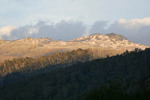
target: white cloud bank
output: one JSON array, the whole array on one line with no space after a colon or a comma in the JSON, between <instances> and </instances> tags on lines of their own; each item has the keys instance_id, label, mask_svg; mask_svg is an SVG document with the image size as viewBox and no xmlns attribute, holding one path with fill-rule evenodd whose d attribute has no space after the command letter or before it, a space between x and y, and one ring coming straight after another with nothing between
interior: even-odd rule
<instances>
[{"instance_id":1,"label":"white cloud bank","mask_svg":"<svg viewBox=\"0 0 150 100\"><path fill-rule=\"evenodd\" d=\"M48 24L45 22L40 21L35 25L28 25L16 28L15 26L10 26L2 27L0 30L0 37L4 39L12 40L25 38L25 37L29 36L33 38L38 38L45 37L54 39L69 40L80 37L84 35L96 33L112 33L110 32L121 34L128 38L128 39L137 43L145 44L146 45L150 45L150 17L146 18L140 19L135 19L127 20L122 18L115 22L108 26L108 22L106 21L98 21L93 24L91 28L87 30L87 25L84 25L83 22L75 21L71 20L67 21L61 21L55 24L51 23L52 24Z\"/></svg>"},{"instance_id":2,"label":"white cloud bank","mask_svg":"<svg viewBox=\"0 0 150 100\"><path fill-rule=\"evenodd\" d=\"M9 26L2 27L0 30L0 37L1 39L3 35L9 36L10 34L11 36L11 32L17 28L14 26L9 25Z\"/></svg>"},{"instance_id":3,"label":"white cloud bank","mask_svg":"<svg viewBox=\"0 0 150 100\"><path fill-rule=\"evenodd\" d=\"M124 19L123 18L118 21L118 23L127 29L138 29L144 26L149 26L150 24L150 16L149 18L137 19L133 19L128 21Z\"/></svg>"}]
</instances>

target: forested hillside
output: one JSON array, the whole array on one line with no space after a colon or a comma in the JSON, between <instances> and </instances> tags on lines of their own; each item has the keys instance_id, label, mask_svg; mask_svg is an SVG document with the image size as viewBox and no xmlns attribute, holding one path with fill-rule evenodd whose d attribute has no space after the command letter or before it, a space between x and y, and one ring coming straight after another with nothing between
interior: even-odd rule
<instances>
[{"instance_id":1,"label":"forested hillside","mask_svg":"<svg viewBox=\"0 0 150 100\"><path fill-rule=\"evenodd\" d=\"M78 50L76 50L65 52L53 54L49 56L43 56L38 58L32 59L34 58L25 57L27 58L16 58L12 60L5 60L0 66L0 86L6 85L11 83L14 82L28 78L32 76L38 75L40 74L49 72L60 67L66 67L70 65L74 64L78 62L83 62L88 61L93 58L92 57L90 52L92 51L88 50L76 49Z\"/></svg>"},{"instance_id":2,"label":"forested hillside","mask_svg":"<svg viewBox=\"0 0 150 100\"><path fill-rule=\"evenodd\" d=\"M129 52L127 51L123 54L112 57L108 57L104 59L100 59L88 62L80 63L64 68L60 68L49 73L47 73L33 77L18 83L12 84L8 86L6 86L0 89L0 99L3 100L76 100L89 91L99 88L104 87L110 88L114 86L119 87L123 93L128 94L136 93L139 90L143 90L149 91L150 87L150 49L147 49L143 51L138 49L134 50L136 51ZM142 95L144 94L140 93L138 93ZM103 99L101 100L105 100L107 99ZM115 87L114 90L115 92ZM148 93L150 92L145 92ZM110 95L105 95L108 96Z\"/></svg>"},{"instance_id":3,"label":"forested hillside","mask_svg":"<svg viewBox=\"0 0 150 100\"><path fill-rule=\"evenodd\" d=\"M119 49L121 50L109 49L108 51L108 48L103 49L97 48L93 48L89 49L79 49L66 52L64 52L53 54L48 56L44 56L37 58L25 57L27 58L15 58L12 60L5 60L3 64L2 62L0 65L0 86L6 85L11 83L14 82L25 79L26 78L44 73L49 72L60 67L66 67L74 64L78 62L84 62L89 61L100 58L105 58L108 56L114 56L114 55L123 53L126 50Z\"/></svg>"},{"instance_id":4,"label":"forested hillside","mask_svg":"<svg viewBox=\"0 0 150 100\"><path fill-rule=\"evenodd\" d=\"M100 88L91 90L86 93L78 98L77 100L150 100L150 90L142 89L140 89L133 93L129 93L125 92L124 91L120 86L118 86L119 84L109 87L106 87L104 86Z\"/></svg>"},{"instance_id":5,"label":"forested hillside","mask_svg":"<svg viewBox=\"0 0 150 100\"><path fill-rule=\"evenodd\" d=\"M73 64L77 62L82 62L89 61L91 56L88 50L76 49L78 50L76 50L65 52L53 54L49 56L43 56L36 59L30 58L31 57L21 58L15 58L12 60L5 60L0 66L0 76L2 77L8 74L9 72L9 74L14 72L23 71L31 71L42 68L53 65L58 65L62 64L63 65L67 65L65 66Z\"/></svg>"}]
</instances>

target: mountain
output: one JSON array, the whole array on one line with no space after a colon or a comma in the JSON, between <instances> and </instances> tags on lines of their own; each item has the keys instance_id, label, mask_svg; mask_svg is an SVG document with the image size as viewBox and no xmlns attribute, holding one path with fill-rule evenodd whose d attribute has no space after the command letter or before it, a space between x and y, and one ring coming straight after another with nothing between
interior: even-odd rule
<instances>
[{"instance_id":1,"label":"mountain","mask_svg":"<svg viewBox=\"0 0 150 100\"><path fill-rule=\"evenodd\" d=\"M53 40L51 39L45 38L35 39L28 37L24 39L11 41L5 40L0 40L0 62L3 62L4 60L16 58L25 57L31 57L36 58L41 56L45 56L60 52L75 50L79 48L84 49L88 49L90 48L93 52L94 59L95 58L106 57L106 55L100 56L103 52L109 52L108 55L113 55L120 54L128 50L130 51L135 49L136 48L144 49L148 47L149 46L146 46L134 43L126 39L124 36L112 33L110 34L105 34L107 35L99 34L95 34L87 36L85 36L75 39L68 41Z\"/></svg>"},{"instance_id":2,"label":"mountain","mask_svg":"<svg viewBox=\"0 0 150 100\"><path fill-rule=\"evenodd\" d=\"M6 85L26 78L48 72L50 72L55 69L59 67L66 67L70 65L72 65L79 62L84 62L89 61L100 58L105 58L109 56L113 56L119 54L121 54L127 50L130 51L134 50L136 48L144 49L148 46L139 45L127 40L124 36L112 33L110 34L105 34L107 35L99 34L95 34L88 36L81 37L73 40L67 41L62 41L54 40L46 38L35 39L28 37L24 39L12 41L2 40L1 41L0 49L1 53L0 57L1 61L0 66L0 86ZM10 60L5 60L5 59L9 59Z\"/></svg>"},{"instance_id":3,"label":"mountain","mask_svg":"<svg viewBox=\"0 0 150 100\"><path fill-rule=\"evenodd\" d=\"M147 47L139 44L136 44L126 39L124 36L112 33L104 35L102 34L95 34L88 36L81 37L70 41L75 42L84 43L89 45L98 47L103 48L112 48L116 49L121 48L125 49L132 50L136 48L145 49L143 48Z\"/></svg>"},{"instance_id":4,"label":"mountain","mask_svg":"<svg viewBox=\"0 0 150 100\"><path fill-rule=\"evenodd\" d=\"M48 73L42 74L28 79L21 82L9 85L2 88L0 88L0 99L3 100L81 100L77 98L80 97L84 97L84 93L87 99L80 99L83 100L149 100L150 96L149 94L150 92L150 57L150 49L142 50L136 49L135 51L127 52L123 53L123 54L96 60L82 63L78 63L69 67L65 68L61 68ZM101 89L91 94L85 94L89 91L94 91L98 89L100 88Z\"/></svg>"}]
</instances>

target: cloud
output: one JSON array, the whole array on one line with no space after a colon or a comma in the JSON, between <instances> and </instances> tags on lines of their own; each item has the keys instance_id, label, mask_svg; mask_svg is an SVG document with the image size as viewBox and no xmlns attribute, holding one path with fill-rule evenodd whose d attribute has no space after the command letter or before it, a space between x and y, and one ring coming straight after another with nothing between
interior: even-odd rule
<instances>
[{"instance_id":1,"label":"cloud","mask_svg":"<svg viewBox=\"0 0 150 100\"><path fill-rule=\"evenodd\" d=\"M118 21L118 23L127 29L134 29L132 28L137 29L138 29L144 26L149 26L150 24L150 16L149 18L137 19L133 19L128 21L124 19L123 18Z\"/></svg>"},{"instance_id":2,"label":"cloud","mask_svg":"<svg viewBox=\"0 0 150 100\"><path fill-rule=\"evenodd\" d=\"M9 25L1 28L0 29L0 37L1 39L3 35L9 36L14 29L16 29L16 27L14 26Z\"/></svg>"},{"instance_id":3,"label":"cloud","mask_svg":"<svg viewBox=\"0 0 150 100\"><path fill-rule=\"evenodd\" d=\"M4 39L11 40L22 39L28 37L28 36L34 38L48 38L60 40L69 40L83 36L88 34L99 33L116 33L121 34L128 38L129 40L134 42L137 43L148 45L150 45L150 18L136 19L127 20L122 18L108 26L108 22L106 21L98 21L93 24L87 31L87 26L89 26L82 23L84 22L69 20L70 21L65 21L63 20L55 24L54 23L48 24L47 22L41 21L34 25L27 25L15 28L17 27L13 26L7 26L0 29L0 37Z\"/></svg>"},{"instance_id":4,"label":"cloud","mask_svg":"<svg viewBox=\"0 0 150 100\"><path fill-rule=\"evenodd\" d=\"M143 44L148 45L150 45L150 37L149 39L150 35L150 17L146 18L140 19L138 19L124 20L126 19L120 19L117 21L111 24L109 27L105 28L107 26L107 22L101 21L99 21L95 22L89 31L91 33L95 33L99 32L104 33L110 33L112 32L124 35L125 36L130 40L134 42Z\"/></svg>"},{"instance_id":5,"label":"cloud","mask_svg":"<svg viewBox=\"0 0 150 100\"><path fill-rule=\"evenodd\" d=\"M52 24L47 24L46 22L40 21L35 25L28 25L16 28L15 30L11 31L11 34L9 35L5 35L4 33L3 38L9 40L22 39L28 37L28 36L34 38L50 38L55 39L68 40L80 37L81 36L85 33L86 27L82 22L74 21L71 20L67 21L63 21L65 20L61 21L55 24L51 23Z\"/></svg>"},{"instance_id":6,"label":"cloud","mask_svg":"<svg viewBox=\"0 0 150 100\"><path fill-rule=\"evenodd\" d=\"M22 39L27 37L31 35L36 33L37 31L38 33L38 29L36 29L36 27L31 25L27 25L25 26L19 27L12 30L9 34L10 35L5 35L5 34L1 37L4 39L11 40Z\"/></svg>"},{"instance_id":7,"label":"cloud","mask_svg":"<svg viewBox=\"0 0 150 100\"><path fill-rule=\"evenodd\" d=\"M102 32L100 33L105 33L105 28L107 25L107 21L98 21L94 23L89 31L91 33L97 33Z\"/></svg>"},{"instance_id":8,"label":"cloud","mask_svg":"<svg viewBox=\"0 0 150 100\"><path fill-rule=\"evenodd\" d=\"M137 24L150 25L150 17L146 18L140 19L134 19L127 21L124 19L123 18L118 21L120 24L123 23L129 23L134 26L135 25Z\"/></svg>"},{"instance_id":9,"label":"cloud","mask_svg":"<svg viewBox=\"0 0 150 100\"><path fill-rule=\"evenodd\" d=\"M150 35L150 18L145 18L141 19L133 19L128 21L124 19L120 19L119 21L114 23L114 24L111 25L107 31L111 31L121 33L127 37L128 39L137 43L141 43L146 45L150 45L150 37L149 39Z\"/></svg>"},{"instance_id":10,"label":"cloud","mask_svg":"<svg viewBox=\"0 0 150 100\"><path fill-rule=\"evenodd\" d=\"M30 34L37 33L38 31L38 29L36 28L32 28L28 30L29 35Z\"/></svg>"}]
</instances>

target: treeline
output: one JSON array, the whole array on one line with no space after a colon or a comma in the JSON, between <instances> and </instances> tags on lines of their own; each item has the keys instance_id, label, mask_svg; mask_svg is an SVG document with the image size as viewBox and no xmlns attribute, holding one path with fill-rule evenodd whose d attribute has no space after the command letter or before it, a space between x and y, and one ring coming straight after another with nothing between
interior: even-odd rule
<instances>
[{"instance_id":1,"label":"treeline","mask_svg":"<svg viewBox=\"0 0 150 100\"><path fill-rule=\"evenodd\" d=\"M5 60L0 66L0 77L3 77L7 75L8 74L10 74L16 72L30 72L43 68L48 67L46 66L62 65L66 66L74 64L78 62L82 62L89 61L91 57L91 55L89 54L91 54L89 50L86 50L78 49L76 50L65 52L53 54L49 56L44 56L37 58L34 59L29 57L23 58L15 58L12 60Z\"/></svg>"},{"instance_id":2,"label":"treeline","mask_svg":"<svg viewBox=\"0 0 150 100\"><path fill-rule=\"evenodd\" d=\"M55 65L68 66L74 64L78 62L82 62L89 61L100 58L104 58L108 56L114 56L114 55L123 53L126 50L118 49L120 50L111 49L105 48L107 49L94 48L90 48L92 49L79 49L71 51L64 52L53 54L49 56L42 56L38 58L24 57L26 58L15 58L11 60L6 60L2 63L0 65L0 77L3 77L9 74L16 72L21 72L25 73L26 72L30 72L44 68L48 66L57 66Z\"/></svg>"},{"instance_id":3,"label":"treeline","mask_svg":"<svg viewBox=\"0 0 150 100\"><path fill-rule=\"evenodd\" d=\"M102 94L101 93L101 91L94 92L103 95L103 99L99 99L102 100L107 100L104 98L109 98L109 96L114 96L114 100L118 97L117 99L124 100L121 98L121 94L124 98L128 97L128 93L130 95L138 93L137 91L140 91L145 90L137 95L141 96L148 96L145 100L149 100L150 95L149 97L150 85L150 49L142 50L137 49L134 51L130 52L126 51L125 53L111 57L108 57L104 59L100 59L88 62L80 63L78 63L69 67L64 68L60 68L49 73L47 73L30 78L21 82L0 88L0 99L3 100L79 100L78 98L82 97L89 91L94 91L100 88L102 91ZM93 94L93 93L88 95L90 99L82 99L85 100L94 100L94 98L91 98ZM102 86L107 87L102 90ZM116 88L112 88L112 86L116 86ZM138 99L136 100L140 100L142 99ZM143 98L145 97L140 97Z\"/></svg>"}]
</instances>

